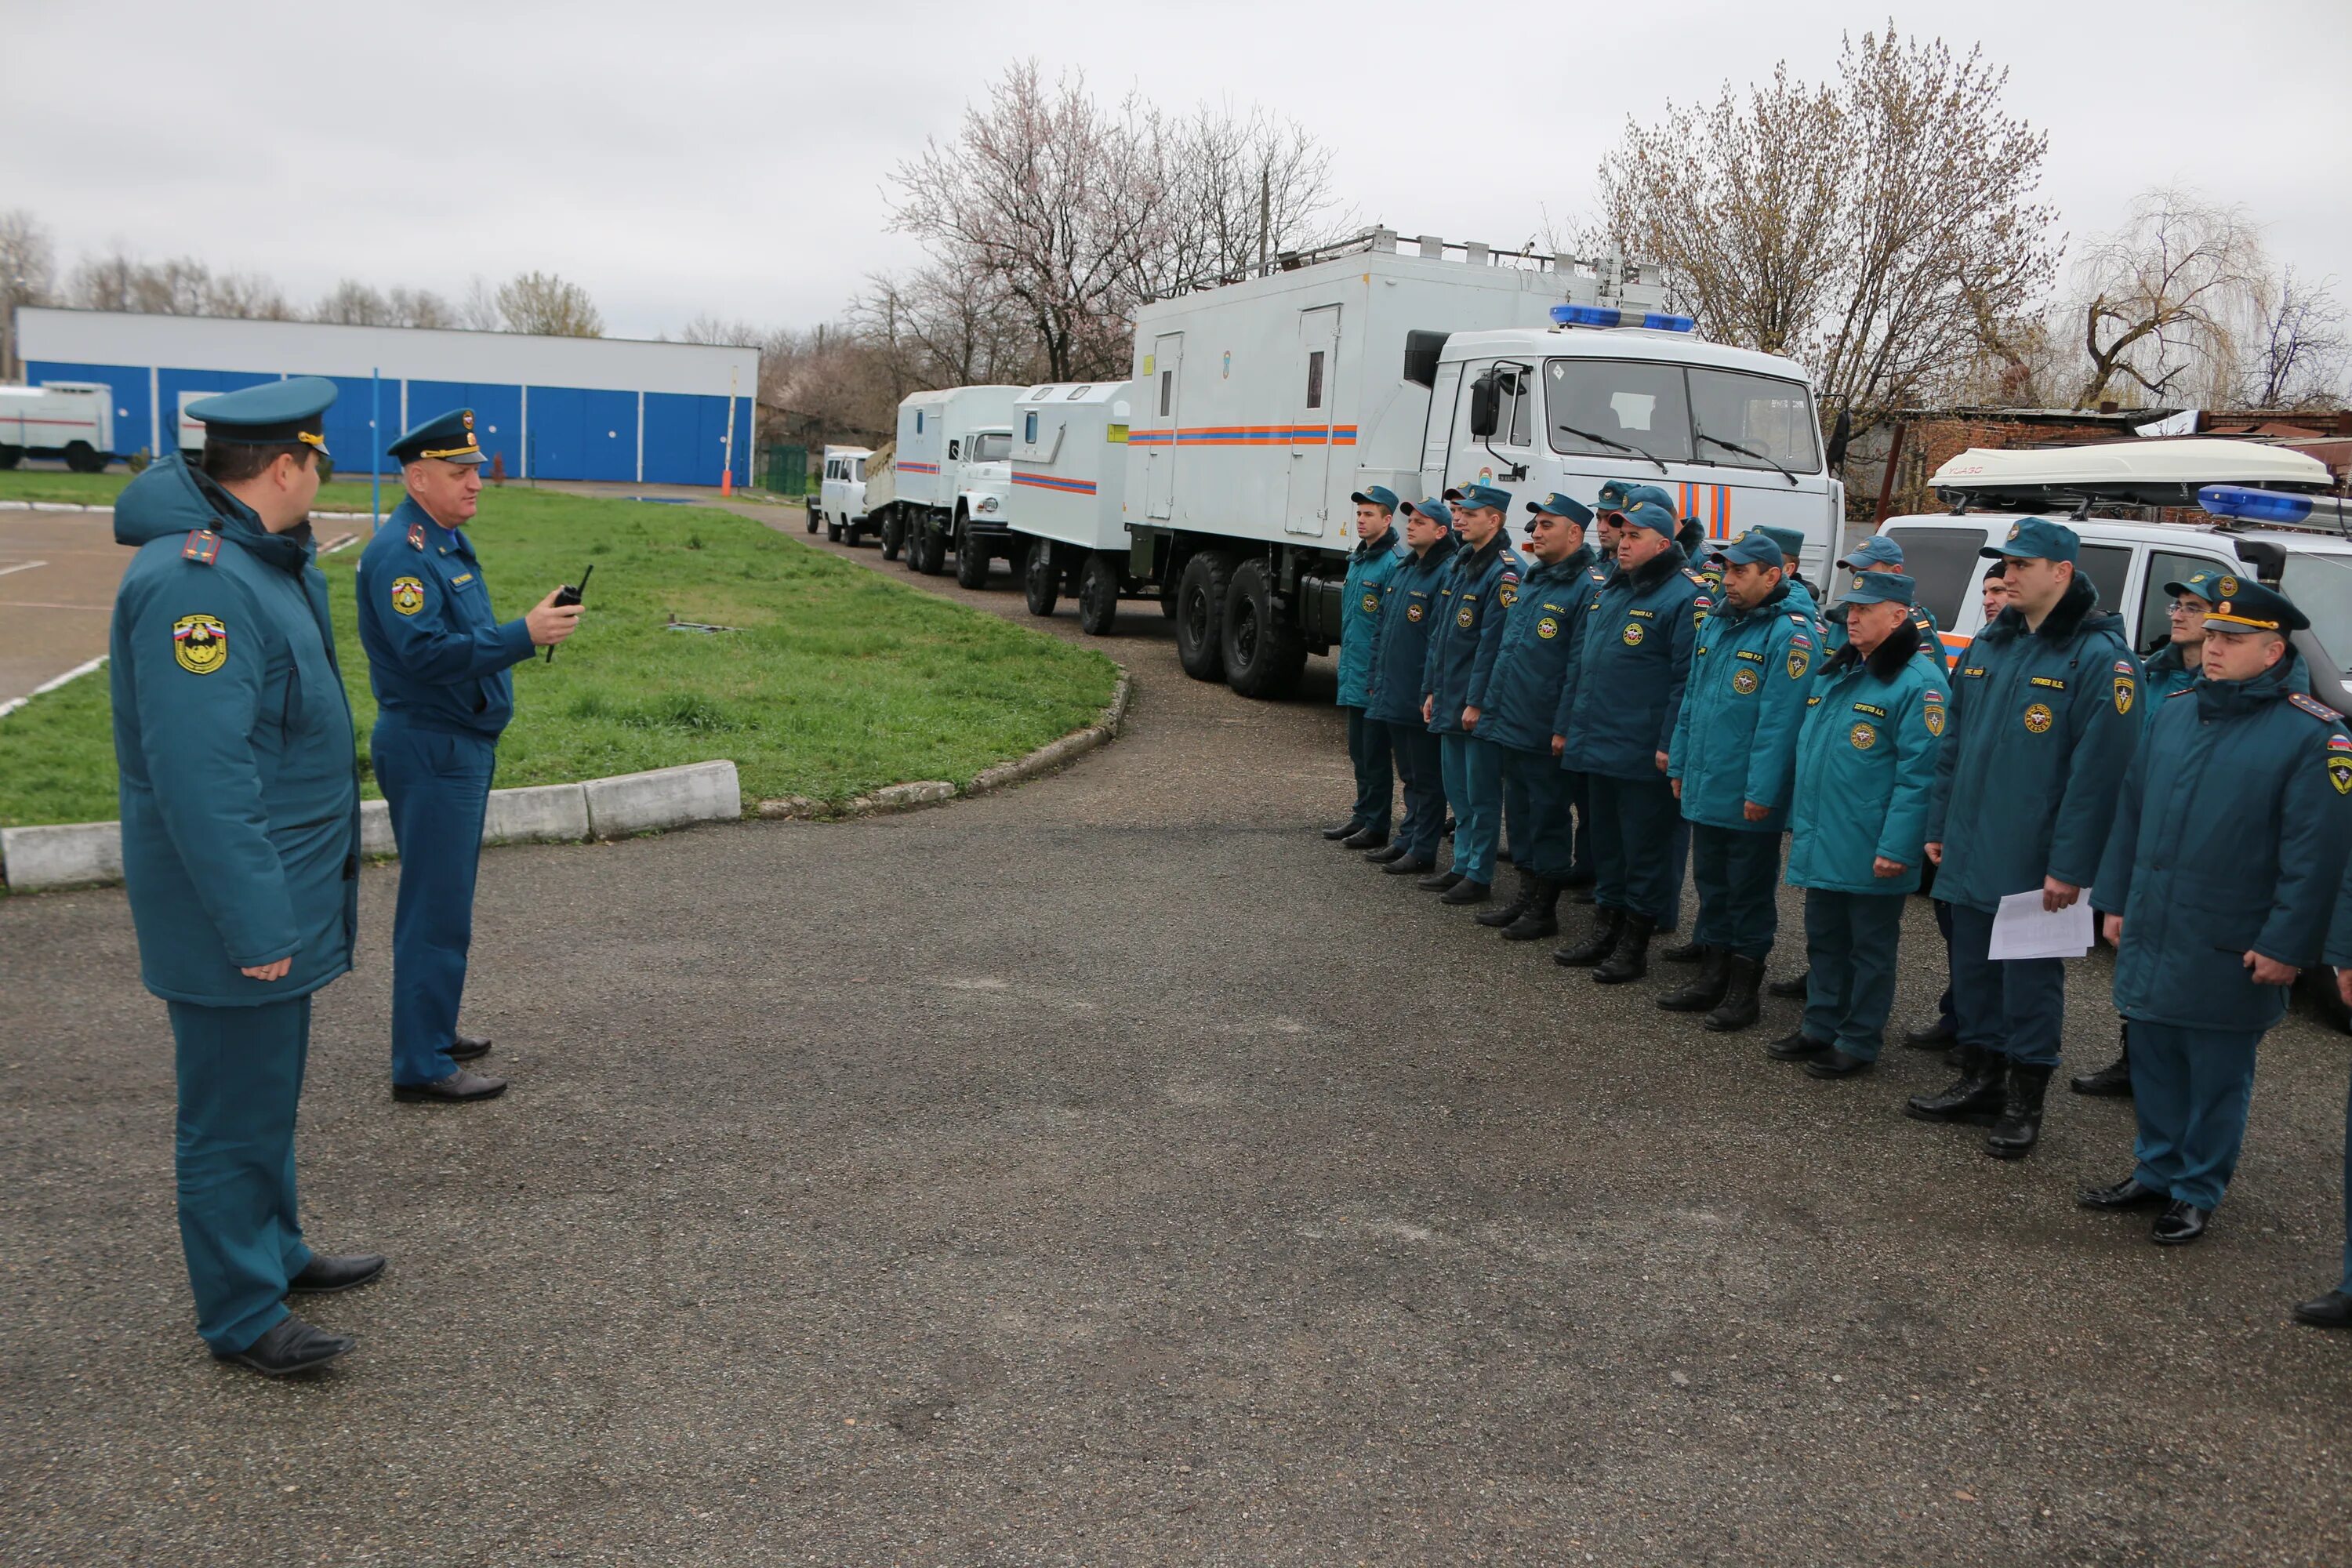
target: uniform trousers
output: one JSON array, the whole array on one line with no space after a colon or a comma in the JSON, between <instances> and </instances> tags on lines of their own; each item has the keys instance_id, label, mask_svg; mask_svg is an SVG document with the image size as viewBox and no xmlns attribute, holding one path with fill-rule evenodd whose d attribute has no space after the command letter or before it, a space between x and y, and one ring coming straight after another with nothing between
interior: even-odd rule
<instances>
[{"instance_id":1,"label":"uniform trousers","mask_svg":"<svg viewBox=\"0 0 2352 1568\"><path fill-rule=\"evenodd\" d=\"M1904 894L1866 894L1809 889L1805 893L1804 916L1810 972L1801 1032L1809 1039L1832 1045L1851 1058L1873 1061L1878 1058L1895 994Z\"/></svg>"},{"instance_id":2,"label":"uniform trousers","mask_svg":"<svg viewBox=\"0 0 2352 1568\"><path fill-rule=\"evenodd\" d=\"M1691 870L1699 903L1693 934L1698 942L1761 963L1770 952L1777 931L1777 898L1782 835L1779 832L1748 831L1694 823L1689 826Z\"/></svg>"},{"instance_id":3,"label":"uniform trousers","mask_svg":"<svg viewBox=\"0 0 2352 1568\"><path fill-rule=\"evenodd\" d=\"M1554 756L1500 746L1504 798L1515 865L1537 877L1556 882L1566 879L1573 862L1574 826L1571 815L1570 775L1561 771Z\"/></svg>"},{"instance_id":4,"label":"uniform trousers","mask_svg":"<svg viewBox=\"0 0 2352 1568\"><path fill-rule=\"evenodd\" d=\"M289 1281L310 1261L297 1210L294 1141L297 1110L307 1059L312 1002L308 996L255 1006L217 1007L174 1002L167 1005L174 1038L177 1094L175 1166L179 1225L202 1337L215 1352L239 1353L288 1315L282 1300Z\"/></svg>"},{"instance_id":5,"label":"uniform trousers","mask_svg":"<svg viewBox=\"0 0 2352 1568\"><path fill-rule=\"evenodd\" d=\"M1493 879L1502 801L1500 748L1458 731L1439 733L1445 794L1455 816L1454 849L1450 869L1472 882L1489 885Z\"/></svg>"},{"instance_id":6,"label":"uniform trousers","mask_svg":"<svg viewBox=\"0 0 2352 1568\"><path fill-rule=\"evenodd\" d=\"M2129 1019L2127 1032L2137 1135L2135 1145L2136 1177L2144 1185L2205 1210L2218 1206L2239 1160L2247 1123L2260 1033L2221 1033Z\"/></svg>"},{"instance_id":7,"label":"uniform trousers","mask_svg":"<svg viewBox=\"0 0 2352 1568\"><path fill-rule=\"evenodd\" d=\"M1649 917L1661 931L1673 927L1685 855L1685 824L1664 773L1650 779L1626 779L1601 773L1589 774L1592 813L1596 906Z\"/></svg>"},{"instance_id":8,"label":"uniform trousers","mask_svg":"<svg viewBox=\"0 0 2352 1568\"><path fill-rule=\"evenodd\" d=\"M495 761L495 740L422 728L386 715L380 716L372 736L373 771L385 796L401 863L394 930L392 1074L394 1084L417 1085L439 1079L455 1069L447 1049L454 1041L467 973L480 840Z\"/></svg>"},{"instance_id":9,"label":"uniform trousers","mask_svg":"<svg viewBox=\"0 0 2352 1568\"><path fill-rule=\"evenodd\" d=\"M1588 884L1593 875L1593 838L1589 775L1581 772L1563 770L1566 797L1572 808L1575 824L1570 880Z\"/></svg>"},{"instance_id":10,"label":"uniform trousers","mask_svg":"<svg viewBox=\"0 0 2352 1568\"><path fill-rule=\"evenodd\" d=\"M1952 910L1951 969L1958 1041L1962 1046L1991 1050L2028 1065L2055 1067L2059 1062L2064 982L2064 963L2056 959L1993 961L1989 955L1993 913L1954 903Z\"/></svg>"},{"instance_id":11,"label":"uniform trousers","mask_svg":"<svg viewBox=\"0 0 2352 1568\"><path fill-rule=\"evenodd\" d=\"M1419 721L1410 722L1381 721L1389 733L1394 766L1402 784L1404 815L1397 834L1409 857L1434 861L1448 809L1439 740Z\"/></svg>"},{"instance_id":12,"label":"uniform trousers","mask_svg":"<svg viewBox=\"0 0 2352 1568\"><path fill-rule=\"evenodd\" d=\"M2345 1159L2343 1198L2347 1237L2344 1262L2344 1271L2339 1289L2352 1295L2352 1085L2348 1085L2346 1112Z\"/></svg>"},{"instance_id":13,"label":"uniform trousers","mask_svg":"<svg viewBox=\"0 0 2352 1568\"><path fill-rule=\"evenodd\" d=\"M1938 999L1937 1026L1957 1036L1957 1014L1952 980L1952 962L1951 952L1953 932L1952 906L1943 900L1932 900L1932 903L1946 957L1946 982Z\"/></svg>"},{"instance_id":14,"label":"uniform trousers","mask_svg":"<svg viewBox=\"0 0 2352 1568\"><path fill-rule=\"evenodd\" d=\"M1384 837L1391 832L1395 781L1389 725L1368 718L1362 707L1346 706L1348 746L1357 790L1349 821L1360 829L1369 828Z\"/></svg>"}]
</instances>

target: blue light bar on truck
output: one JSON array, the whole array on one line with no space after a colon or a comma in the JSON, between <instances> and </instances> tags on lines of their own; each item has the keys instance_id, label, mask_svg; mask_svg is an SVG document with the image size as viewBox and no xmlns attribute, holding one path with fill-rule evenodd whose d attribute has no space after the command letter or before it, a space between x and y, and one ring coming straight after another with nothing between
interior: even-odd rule
<instances>
[{"instance_id":1,"label":"blue light bar on truck","mask_svg":"<svg viewBox=\"0 0 2352 1568\"><path fill-rule=\"evenodd\" d=\"M2282 524L2317 523L2343 527L2348 520L2346 504L2335 497L2268 490L2242 486L2205 486L2198 491L2199 505L2211 515L2253 522Z\"/></svg>"},{"instance_id":2,"label":"blue light bar on truck","mask_svg":"<svg viewBox=\"0 0 2352 1568\"><path fill-rule=\"evenodd\" d=\"M1688 332L1695 329L1695 320L1687 316L1578 304L1559 304L1550 308L1549 314L1556 325L1563 327L1579 326L1602 328L1637 327L1661 331Z\"/></svg>"}]
</instances>

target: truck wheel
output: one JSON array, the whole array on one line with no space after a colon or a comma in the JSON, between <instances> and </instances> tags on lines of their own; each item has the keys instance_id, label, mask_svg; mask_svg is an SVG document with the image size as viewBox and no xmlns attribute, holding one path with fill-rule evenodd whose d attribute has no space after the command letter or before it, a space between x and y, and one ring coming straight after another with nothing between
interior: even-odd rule
<instances>
[{"instance_id":1,"label":"truck wheel","mask_svg":"<svg viewBox=\"0 0 2352 1568\"><path fill-rule=\"evenodd\" d=\"M947 540L944 531L927 522L919 529L923 549L922 573L927 575L940 575L945 571L947 563Z\"/></svg>"},{"instance_id":2,"label":"truck wheel","mask_svg":"<svg viewBox=\"0 0 2352 1568\"><path fill-rule=\"evenodd\" d=\"M23 458L23 448L12 446L0 446L0 470L9 470L16 468Z\"/></svg>"},{"instance_id":3,"label":"truck wheel","mask_svg":"<svg viewBox=\"0 0 2352 1568\"><path fill-rule=\"evenodd\" d=\"M64 450L64 458L69 470L79 473L97 473L106 466L106 459L86 442L75 441L68 444Z\"/></svg>"},{"instance_id":4,"label":"truck wheel","mask_svg":"<svg viewBox=\"0 0 2352 1568\"><path fill-rule=\"evenodd\" d=\"M816 532L823 519L821 509L813 506L806 509L806 531L813 536Z\"/></svg>"},{"instance_id":5,"label":"truck wheel","mask_svg":"<svg viewBox=\"0 0 2352 1568\"><path fill-rule=\"evenodd\" d=\"M1296 690L1304 668L1306 654L1302 630L1281 612L1274 601L1271 567L1265 560L1255 558L1242 563L1233 573L1223 621L1221 648L1228 683L1240 695L1262 699L1285 699Z\"/></svg>"},{"instance_id":6,"label":"truck wheel","mask_svg":"<svg viewBox=\"0 0 2352 1568\"><path fill-rule=\"evenodd\" d=\"M1120 591L1120 573L1113 556L1097 551L1090 553L1082 570L1078 593L1079 622L1082 630L1091 636L1108 636L1114 628Z\"/></svg>"},{"instance_id":7,"label":"truck wheel","mask_svg":"<svg viewBox=\"0 0 2352 1568\"><path fill-rule=\"evenodd\" d=\"M977 539L967 520L960 529L956 554L956 576L959 586L968 590L980 590L986 587L989 576L990 555L984 543Z\"/></svg>"},{"instance_id":8,"label":"truck wheel","mask_svg":"<svg viewBox=\"0 0 2352 1568\"><path fill-rule=\"evenodd\" d=\"M845 534L844 525L837 522L828 522L826 526L828 542L838 544L843 542Z\"/></svg>"},{"instance_id":9,"label":"truck wheel","mask_svg":"<svg viewBox=\"0 0 2352 1568\"><path fill-rule=\"evenodd\" d=\"M903 542L903 525L894 517L885 519L881 526L880 542L883 560L895 562L899 557Z\"/></svg>"},{"instance_id":10,"label":"truck wheel","mask_svg":"<svg viewBox=\"0 0 2352 1568\"><path fill-rule=\"evenodd\" d=\"M924 563L929 529L928 521L919 516L909 520L906 525L905 564L909 573L921 574L926 570Z\"/></svg>"},{"instance_id":11,"label":"truck wheel","mask_svg":"<svg viewBox=\"0 0 2352 1568\"><path fill-rule=\"evenodd\" d=\"M1180 661L1186 673L1198 680L1213 681L1223 678L1223 624L1233 572L1232 559L1221 552L1208 551L1194 554L1186 564L1177 592L1176 637Z\"/></svg>"},{"instance_id":12,"label":"truck wheel","mask_svg":"<svg viewBox=\"0 0 2352 1568\"><path fill-rule=\"evenodd\" d=\"M1039 540L1033 543L1025 558L1023 572L1023 583L1026 606L1034 616L1050 616L1055 613L1061 588L1061 574L1054 560L1054 547L1049 542Z\"/></svg>"}]
</instances>

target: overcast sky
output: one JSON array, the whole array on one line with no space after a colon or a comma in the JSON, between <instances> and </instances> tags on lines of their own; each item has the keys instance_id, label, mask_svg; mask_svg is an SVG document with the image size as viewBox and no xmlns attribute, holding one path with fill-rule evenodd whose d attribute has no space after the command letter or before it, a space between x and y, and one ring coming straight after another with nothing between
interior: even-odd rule
<instances>
[{"instance_id":1,"label":"overcast sky","mask_svg":"<svg viewBox=\"0 0 2352 1568\"><path fill-rule=\"evenodd\" d=\"M844 4L285 5L261 0L202 12L145 1L0 0L0 206L30 208L56 236L62 263L110 247L274 275L305 305L342 277L461 294L469 278L551 268L588 287L615 336L674 332L698 313L794 326L833 318L866 273L910 262L911 243L887 231L887 176L1016 58L1081 70L1106 99L1137 87L1166 106L1262 102L1301 120L1334 149L1337 186L1366 221L1511 247L1591 205L1594 166L1627 121L1766 76L1780 58L1808 80L1832 71L1843 29L1881 26L1886 10L1787 0L1763 5L1399 4L940 5L907 0ZM2117 223L2136 191L2175 182L2247 206L2278 257L2352 293L2352 5L2279 0L2096 6L1980 0L1969 5L1895 5L1897 27L1982 48L2011 71L2007 106L2052 135L2043 191L2078 242Z\"/></svg>"}]
</instances>

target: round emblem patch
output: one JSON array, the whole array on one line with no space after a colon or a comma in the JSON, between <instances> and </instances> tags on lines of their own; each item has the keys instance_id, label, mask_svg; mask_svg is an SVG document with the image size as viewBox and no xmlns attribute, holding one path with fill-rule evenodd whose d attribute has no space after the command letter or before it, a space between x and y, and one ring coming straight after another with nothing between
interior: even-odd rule
<instances>
[{"instance_id":1,"label":"round emblem patch","mask_svg":"<svg viewBox=\"0 0 2352 1568\"><path fill-rule=\"evenodd\" d=\"M1474 624L1475 617L1475 607L1469 605L1464 605L1458 612L1456 617L1457 626L1465 629L1470 628Z\"/></svg>"},{"instance_id":2,"label":"round emblem patch","mask_svg":"<svg viewBox=\"0 0 2352 1568\"><path fill-rule=\"evenodd\" d=\"M181 617L173 624L175 661L184 668L196 675L209 675L224 666L229 652L226 625L215 616L198 614Z\"/></svg>"},{"instance_id":3,"label":"round emblem patch","mask_svg":"<svg viewBox=\"0 0 2352 1568\"><path fill-rule=\"evenodd\" d=\"M2053 721L2053 714L2050 708L2041 703L2033 703L2027 708L2023 715L2023 723L2030 732L2038 734L2045 732L2050 729Z\"/></svg>"},{"instance_id":4,"label":"round emblem patch","mask_svg":"<svg viewBox=\"0 0 2352 1568\"><path fill-rule=\"evenodd\" d=\"M1557 637L1559 627L1559 622L1553 616L1546 616L1539 620L1536 627L1536 633L1539 638L1549 640Z\"/></svg>"},{"instance_id":5,"label":"round emblem patch","mask_svg":"<svg viewBox=\"0 0 2352 1568\"><path fill-rule=\"evenodd\" d=\"M1857 750L1866 751L1874 746L1877 736L1874 727L1866 722L1856 722L1850 731L1849 738L1851 745Z\"/></svg>"},{"instance_id":6,"label":"round emblem patch","mask_svg":"<svg viewBox=\"0 0 2352 1568\"><path fill-rule=\"evenodd\" d=\"M1622 640L1626 647L1634 647L1640 645L1643 638L1643 628L1638 622L1626 625L1622 634Z\"/></svg>"},{"instance_id":7,"label":"round emblem patch","mask_svg":"<svg viewBox=\"0 0 2352 1568\"><path fill-rule=\"evenodd\" d=\"M1417 602L1409 605L1407 611L1408 621L1416 623L1423 618L1424 612L1424 606Z\"/></svg>"},{"instance_id":8,"label":"round emblem patch","mask_svg":"<svg viewBox=\"0 0 2352 1568\"><path fill-rule=\"evenodd\" d=\"M1758 676L1752 668L1742 667L1736 671L1732 682L1735 691L1744 695L1752 693L1757 690L1759 683Z\"/></svg>"},{"instance_id":9,"label":"round emblem patch","mask_svg":"<svg viewBox=\"0 0 2352 1568\"><path fill-rule=\"evenodd\" d=\"M422 610L425 600L423 585L420 579L410 575L394 579L390 589L391 602L396 612L404 616L414 616Z\"/></svg>"},{"instance_id":10,"label":"round emblem patch","mask_svg":"<svg viewBox=\"0 0 2352 1568\"><path fill-rule=\"evenodd\" d=\"M1369 592L1364 595L1361 603L1361 609L1368 614L1377 613L1380 602L1378 595Z\"/></svg>"},{"instance_id":11,"label":"round emblem patch","mask_svg":"<svg viewBox=\"0 0 2352 1568\"><path fill-rule=\"evenodd\" d=\"M2233 595L2239 591L2239 583L2232 575L2224 575L2218 582L2216 586L2220 594L2225 596Z\"/></svg>"}]
</instances>

